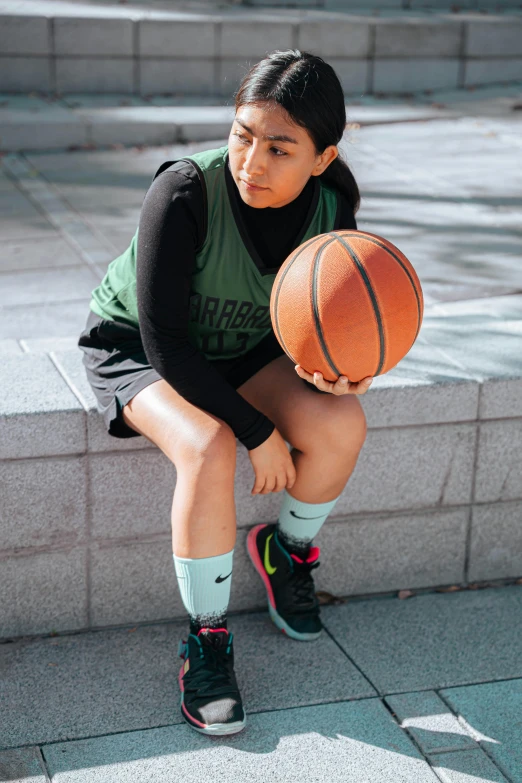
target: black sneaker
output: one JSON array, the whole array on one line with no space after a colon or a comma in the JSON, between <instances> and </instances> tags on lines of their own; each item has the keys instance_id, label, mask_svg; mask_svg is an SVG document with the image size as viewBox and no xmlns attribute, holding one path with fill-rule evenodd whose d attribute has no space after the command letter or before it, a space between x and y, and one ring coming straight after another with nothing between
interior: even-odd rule
<instances>
[{"instance_id":1,"label":"black sneaker","mask_svg":"<svg viewBox=\"0 0 522 783\"><path fill-rule=\"evenodd\" d=\"M276 626L291 638L306 641L314 640L320 636L322 628L320 617L320 610L311 571L319 566L320 548L312 546L306 561L287 551L279 540L275 524L259 524L250 531L247 537L247 549L254 566L262 578L267 592L269 613Z\"/></svg>"},{"instance_id":2,"label":"black sneaker","mask_svg":"<svg viewBox=\"0 0 522 783\"><path fill-rule=\"evenodd\" d=\"M188 640L180 640L178 653L184 661L179 673L179 684L181 692L181 711L184 718L189 725L201 733L215 735L224 735L238 732L244 728L246 719L233 668L233 633L223 628L219 629L203 628L196 634L188 634Z\"/></svg>"}]
</instances>

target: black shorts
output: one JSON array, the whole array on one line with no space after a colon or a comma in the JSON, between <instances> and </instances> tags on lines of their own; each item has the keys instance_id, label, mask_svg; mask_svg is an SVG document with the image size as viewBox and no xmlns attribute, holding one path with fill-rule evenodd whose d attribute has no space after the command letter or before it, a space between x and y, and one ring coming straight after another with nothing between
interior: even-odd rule
<instances>
[{"instance_id":1,"label":"black shorts","mask_svg":"<svg viewBox=\"0 0 522 783\"><path fill-rule=\"evenodd\" d=\"M150 366L140 338L136 338L136 330L128 326L105 320L90 310L85 327L79 336L78 345L83 352L83 360L88 380L97 399L99 411L103 416L108 433L120 439L140 435L125 423L122 416L122 409L141 389L163 377ZM252 350L236 358L221 360L212 360L213 365L235 389L239 387L264 366L277 357L285 354L272 331Z\"/></svg>"}]
</instances>

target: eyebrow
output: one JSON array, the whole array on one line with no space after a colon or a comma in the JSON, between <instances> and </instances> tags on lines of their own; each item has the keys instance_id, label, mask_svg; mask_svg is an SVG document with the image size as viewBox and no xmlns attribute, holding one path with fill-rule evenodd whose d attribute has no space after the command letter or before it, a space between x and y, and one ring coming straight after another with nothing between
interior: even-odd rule
<instances>
[{"instance_id":1,"label":"eyebrow","mask_svg":"<svg viewBox=\"0 0 522 783\"><path fill-rule=\"evenodd\" d=\"M298 144L297 140L289 136L285 135L266 135L262 138L265 140L287 142L291 143ZM235 121L239 124L252 135L255 135L251 129L244 123L236 117Z\"/></svg>"}]
</instances>

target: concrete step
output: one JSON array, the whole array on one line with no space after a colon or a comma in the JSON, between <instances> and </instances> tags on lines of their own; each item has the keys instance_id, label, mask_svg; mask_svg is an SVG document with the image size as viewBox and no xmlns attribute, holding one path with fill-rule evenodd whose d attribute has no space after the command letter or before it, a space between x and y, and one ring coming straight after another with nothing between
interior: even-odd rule
<instances>
[{"instance_id":1,"label":"concrete step","mask_svg":"<svg viewBox=\"0 0 522 783\"><path fill-rule=\"evenodd\" d=\"M272 50L293 47L312 51L326 58L335 67L346 93L405 93L425 89L450 88L510 81L522 78L522 16L513 8L486 14L468 9L458 13L419 7L378 12L357 10L258 8L235 6L192 11L152 6L99 4L26 0L23 6L5 0L0 6L0 91L17 93L35 90L54 93L84 92L147 95L160 93L213 95L230 99L246 69Z\"/></svg>"},{"instance_id":2,"label":"concrete step","mask_svg":"<svg viewBox=\"0 0 522 783\"><path fill-rule=\"evenodd\" d=\"M59 98L49 95L16 95L0 93L0 152L118 148L136 145L155 145L211 141L228 137L234 113L233 105L224 105L221 98L194 96L173 97L155 96L146 100L138 96L73 94ZM403 99L368 96L355 96L345 104L349 128L410 122L421 122L473 116L483 118L512 116L522 102L522 81L510 85L483 87L471 90L442 90L419 93Z\"/></svg>"},{"instance_id":3,"label":"concrete step","mask_svg":"<svg viewBox=\"0 0 522 783\"><path fill-rule=\"evenodd\" d=\"M4 152L73 149L90 149L102 147L118 148L140 144L155 145L210 141L227 137L235 114L234 107L221 105L178 105L167 98L157 98L148 103L138 98L129 99L124 96L96 96L82 95L68 96L58 101L52 97L18 96L3 94L0 98L0 151ZM396 122L429 120L460 116L459 112L439 107L396 103L398 105L347 106L351 123L360 126Z\"/></svg>"},{"instance_id":4,"label":"concrete step","mask_svg":"<svg viewBox=\"0 0 522 783\"><path fill-rule=\"evenodd\" d=\"M371 12L378 14L426 11L435 12L442 10L458 13L464 10L476 10L487 13L502 10L519 10L521 6L520 0L460 0L456 2L452 0L243 0L243 5L252 7L277 8L319 9L329 11L335 11L347 13L360 12L366 13Z\"/></svg>"}]
</instances>

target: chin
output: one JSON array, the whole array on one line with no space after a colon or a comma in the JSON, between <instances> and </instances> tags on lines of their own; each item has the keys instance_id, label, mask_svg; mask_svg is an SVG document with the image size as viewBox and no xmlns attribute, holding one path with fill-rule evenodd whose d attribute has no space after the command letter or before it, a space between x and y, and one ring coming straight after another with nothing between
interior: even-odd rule
<instances>
[{"instance_id":1,"label":"chin","mask_svg":"<svg viewBox=\"0 0 522 783\"><path fill-rule=\"evenodd\" d=\"M253 193L239 191L244 202L252 206L270 206L264 203L265 199L264 194L260 193Z\"/></svg>"}]
</instances>

